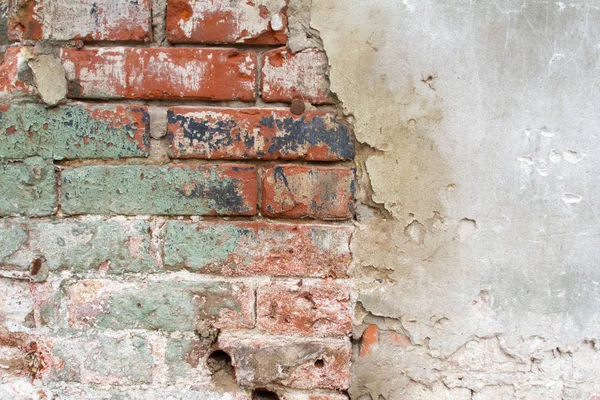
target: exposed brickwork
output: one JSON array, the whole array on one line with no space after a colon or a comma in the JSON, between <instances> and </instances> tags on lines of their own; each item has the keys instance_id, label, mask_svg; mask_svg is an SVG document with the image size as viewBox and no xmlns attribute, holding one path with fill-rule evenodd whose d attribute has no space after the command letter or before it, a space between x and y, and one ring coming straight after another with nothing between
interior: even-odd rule
<instances>
[{"instance_id":1,"label":"exposed brickwork","mask_svg":"<svg viewBox=\"0 0 600 400\"><path fill-rule=\"evenodd\" d=\"M285 31L287 27L287 16L285 12L289 0L270 0L259 2L250 2L246 0L219 0L215 1L197 0L167 0L167 33L169 41L176 43L240 43L263 44L285 44L287 37Z\"/></svg>"},{"instance_id":2,"label":"exposed brickwork","mask_svg":"<svg viewBox=\"0 0 600 400\"><path fill-rule=\"evenodd\" d=\"M164 261L167 268L174 269L184 268L190 271L233 276L264 275L306 277L346 277L350 262L349 242L352 229L345 226L276 224L260 222L214 223L191 223L176 221L169 221L166 226L164 253Z\"/></svg>"},{"instance_id":3,"label":"exposed brickwork","mask_svg":"<svg viewBox=\"0 0 600 400\"><path fill-rule=\"evenodd\" d=\"M220 329L229 329L252 328L254 324L252 312L253 306L253 293L242 285L237 285L224 282L206 282L200 283L176 281L161 281L141 284L117 283L106 280L83 280L72 286L69 292L71 326L77 329L92 327L104 329L140 329L170 331L194 331L198 323L202 321Z\"/></svg>"},{"instance_id":4,"label":"exposed brickwork","mask_svg":"<svg viewBox=\"0 0 600 400\"><path fill-rule=\"evenodd\" d=\"M266 169L263 180L263 206L262 210L264 215L275 217L302 218L315 218L328 220L352 218L353 210L354 184L354 171L349 168L335 168L280 165Z\"/></svg>"},{"instance_id":5,"label":"exposed brickwork","mask_svg":"<svg viewBox=\"0 0 600 400\"><path fill-rule=\"evenodd\" d=\"M0 66L0 98L5 97L14 97L30 94L33 90L30 84L24 81L27 71L25 58L22 53L32 50L28 47L10 47L5 51L3 62Z\"/></svg>"},{"instance_id":6,"label":"exposed brickwork","mask_svg":"<svg viewBox=\"0 0 600 400\"><path fill-rule=\"evenodd\" d=\"M43 216L53 214L56 208L57 199L56 175L53 165L40 158L34 157L21 162L0 162L0 169L0 203L0 216L18 215L35 216Z\"/></svg>"},{"instance_id":7,"label":"exposed brickwork","mask_svg":"<svg viewBox=\"0 0 600 400\"><path fill-rule=\"evenodd\" d=\"M134 106L95 106L74 103L57 109L47 109L41 106L32 104L21 106L0 106L0 129L7 134L0 137L0 158L11 158L18 159L34 156L39 156L50 159L122 158L147 156L149 152L149 115L146 107Z\"/></svg>"},{"instance_id":8,"label":"exposed brickwork","mask_svg":"<svg viewBox=\"0 0 600 400\"><path fill-rule=\"evenodd\" d=\"M111 274L118 274L128 272L153 272L158 266L151 252L151 237L148 233L152 224L146 219L126 219L118 216L117 218L99 218L56 220L41 220L29 221L22 219L6 219L0 222L0 238L3 244L0 254L0 269L27 271L35 258L44 258L43 266L52 272L67 270L74 272L99 271Z\"/></svg>"},{"instance_id":9,"label":"exposed brickwork","mask_svg":"<svg viewBox=\"0 0 600 400\"><path fill-rule=\"evenodd\" d=\"M219 338L219 346L232 354L238 382L249 387L267 387L273 385L282 385L293 388L302 389L319 388L341 390L347 389L349 381L350 342L346 339L302 339L291 337L258 337L228 334L221 334Z\"/></svg>"},{"instance_id":10,"label":"exposed brickwork","mask_svg":"<svg viewBox=\"0 0 600 400\"><path fill-rule=\"evenodd\" d=\"M151 21L150 0L123 1L107 0L79 0L75 1L61 0L13 0L13 10L10 17L9 35L12 40L65 40L80 39L86 41L148 41L151 37Z\"/></svg>"},{"instance_id":11,"label":"exposed brickwork","mask_svg":"<svg viewBox=\"0 0 600 400\"><path fill-rule=\"evenodd\" d=\"M341 336L350 334L351 327L349 290L345 285L327 281L317 284L299 282L291 284L283 284L275 283L261 287L257 291L257 324L259 328L274 334L298 334L308 336Z\"/></svg>"},{"instance_id":12,"label":"exposed brickwork","mask_svg":"<svg viewBox=\"0 0 600 400\"><path fill-rule=\"evenodd\" d=\"M289 0L246 1L242 0L81 0L15 0L4 11L0 5L0 47L12 39L0 68L0 376L0 398L97 399L204 399L251 400L275 394L281 400L345 400L350 377L352 299L348 280L352 259L354 172L352 164L355 153L353 133L329 91L326 54L310 47L294 55L286 49Z\"/></svg>"},{"instance_id":13,"label":"exposed brickwork","mask_svg":"<svg viewBox=\"0 0 600 400\"><path fill-rule=\"evenodd\" d=\"M314 111L307 112L297 117L287 110L271 109L230 109L206 108L202 109L184 108L169 109L169 123L168 127L170 146L170 157L177 158L233 159L252 159L273 160L277 159L322 161L351 160L354 155L353 141L347 127L332 112Z\"/></svg>"},{"instance_id":14,"label":"exposed brickwork","mask_svg":"<svg viewBox=\"0 0 600 400\"><path fill-rule=\"evenodd\" d=\"M137 214L186 215L254 215L256 211L257 185L255 167L245 165L200 165L196 166L174 165L161 167L153 166L106 166L102 165L67 169L61 173L61 203L63 212L67 214L118 214L133 215Z\"/></svg>"},{"instance_id":15,"label":"exposed brickwork","mask_svg":"<svg viewBox=\"0 0 600 400\"><path fill-rule=\"evenodd\" d=\"M73 98L91 99L106 98L151 99L176 99L235 100L250 101L255 98L256 80L255 72L257 62L255 53L230 49L146 48L131 48L120 47L109 49L93 49L87 50L63 49L62 58L69 82L69 96Z\"/></svg>"},{"instance_id":16,"label":"exposed brickwork","mask_svg":"<svg viewBox=\"0 0 600 400\"><path fill-rule=\"evenodd\" d=\"M326 54L315 49L307 49L295 54L284 48L280 48L264 53L264 61L262 69L262 98L268 102L290 102L295 98L300 98L314 104L326 104L333 103L333 99L329 91L329 82L326 75L327 67Z\"/></svg>"}]
</instances>

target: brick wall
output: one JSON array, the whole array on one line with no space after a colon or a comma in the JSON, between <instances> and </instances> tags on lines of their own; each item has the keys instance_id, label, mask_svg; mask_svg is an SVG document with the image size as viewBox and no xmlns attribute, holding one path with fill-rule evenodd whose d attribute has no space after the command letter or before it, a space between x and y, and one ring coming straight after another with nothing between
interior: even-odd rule
<instances>
[{"instance_id":1,"label":"brick wall","mask_svg":"<svg viewBox=\"0 0 600 400\"><path fill-rule=\"evenodd\" d=\"M287 0L268 0L257 4L243 0L167 0L165 9L149 0L14 0L2 23L12 44L4 54L0 77L0 398L121 399L231 399L342 400L349 385L351 316L348 276L354 198L353 136L328 89L326 56L313 47L293 54L287 48Z\"/></svg>"}]
</instances>

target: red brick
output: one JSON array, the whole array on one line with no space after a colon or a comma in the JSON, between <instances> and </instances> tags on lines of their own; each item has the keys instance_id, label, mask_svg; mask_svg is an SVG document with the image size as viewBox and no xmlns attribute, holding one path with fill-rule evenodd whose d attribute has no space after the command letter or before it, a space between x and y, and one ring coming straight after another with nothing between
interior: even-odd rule
<instances>
[{"instance_id":1,"label":"red brick","mask_svg":"<svg viewBox=\"0 0 600 400\"><path fill-rule=\"evenodd\" d=\"M297 334L305 336L338 336L347 335L351 332L350 293L347 285L330 280L317 283L274 283L260 287L257 291L257 326L268 333L277 334Z\"/></svg>"},{"instance_id":2,"label":"red brick","mask_svg":"<svg viewBox=\"0 0 600 400\"><path fill-rule=\"evenodd\" d=\"M280 165L271 167L265 170L263 180L262 211L265 216L274 217L303 218L311 218L329 220L338 220L351 218L353 214L354 172L353 168L331 168L288 165L284 166Z\"/></svg>"},{"instance_id":3,"label":"red brick","mask_svg":"<svg viewBox=\"0 0 600 400\"><path fill-rule=\"evenodd\" d=\"M118 98L141 99L192 99L221 101L230 100L252 101L255 97L256 76L256 56L254 52L211 48L198 49L184 48L130 48L119 47L107 49L62 49L62 58L69 83L69 98Z\"/></svg>"},{"instance_id":4,"label":"red brick","mask_svg":"<svg viewBox=\"0 0 600 400\"><path fill-rule=\"evenodd\" d=\"M296 389L323 389L346 390L349 384L351 347L349 339L336 339L294 338L282 336L273 337L267 336L257 336L250 334L234 334L226 332L219 335L218 344L219 348L231 355L236 374L236 380L242 387L261 388L280 385Z\"/></svg>"},{"instance_id":5,"label":"red brick","mask_svg":"<svg viewBox=\"0 0 600 400\"><path fill-rule=\"evenodd\" d=\"M308 111L298 117L288 110L272 109L178 108L169 109L168 118L168 131L170 143L169 154L172 158L237 159L254 159L273 160L277 159L323 161L347 160L354 157L353 139L347 126L337 118L335 113L322 111Z\"/></svg>"},{"instance_id":6,"label":"red brick","mask_svg":"<svg viewBox=\"0 0 600 400\"><path fill-rule=\"evenodd\" d=\"M371 355L373 347L378 343L379 339L379 330L377 326L372 324L366 328L361 337L360 348L360 357L366 357Z\"/></svg>"},{"instance_id":7,"label":"red brick","mask_svg":"<svg viewBox=\"0 0 600 400\"><path fill-rule=\"evenodd\" d=\"M10 41L33 40L37 40L41 39L43 35L42 32L43 28L42 23L43 17L38 11L39 1L35 0L12 0L10 9L10 13L8 23L8 37Z\"/></svg>"},{"instance_id":8,"label":"red brick","mask_svg":"<svg viewBox=\"0 0 600 400\"><path fill-rule=\"evenodd\" d=\"M257 222L201 222L169 221L166 226L163 257L165 265L168 269L178 269L182 268L195 272L233 276L269 275L276 276L319 277L346 277L351 259L349 244L353 226L335 226L319 224L304 224L300 225Z\"/></svg>"},{"instance_id":9,"label":"red brick","mask_svg":"<svg viewBox=\"0 0 600 400\"><path fill-rule=\"evenodd\" d=\"M287 18L286 11L288 0L268 0L257 3L245 0L167 0L167 37L170 42L179 43L240 43L263 44L284 44L287 40L286 30L287 26Z\"/></svg>"},{"instance_id":10,"label":"red brick","mask_svg":"<svg viewBox=\"0 0 600 400\"><path fill-rule=\"evenodd\" d=\"M262 71L262 98L268 102L290 102L295 98L301 98L313 104L328 104L334 101L329 90L329 83L327 75L327 69L328 63L325 53L315 49L309 49L293 54L285 48L280 48L265 53Z\"/></svg>"},{"instance_id":11,"label":"red brick","mask_svg":"<svg viewBox=\"0 0 600 400\"><path fill-rule=\"evenodd\" d=\"M67 40L80 39L86 41L149 41L151 36L151 23L150 0L127 1L123 0L79 0L75 1L65 0L15 0L9 23L9 36L12 41L33 40Z\"/></svg>"},{"instance_id":12,"label":"red brick","mask_svg":"<svg viewBox=\"0 0 600 400\"><path fill-rule=\"evenodd\" d=\"M12 47L7 49L4 55L4 60L0 67L0 97L11 96L22 94L28 94L33 93L34 89L20 78L19 73L20 73L19 68L27 64L25 57L23 57L22 52L32 51L30 47Z\"/></svg>"}]
</instances>

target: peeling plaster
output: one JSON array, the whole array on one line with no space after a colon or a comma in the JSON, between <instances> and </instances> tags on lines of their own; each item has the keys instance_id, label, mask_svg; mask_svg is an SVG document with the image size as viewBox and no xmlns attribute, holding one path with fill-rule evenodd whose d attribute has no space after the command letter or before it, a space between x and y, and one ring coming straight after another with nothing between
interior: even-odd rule
<instances>
[{"instance_id":1,"label":"peeling plaster","mask_svg":"<svg viewBox=\"0 0 600 400\"><path fill-rule=\"evenodd\" d=\"M331 88L356 128L358 181L358 225L352 243L355 264L352 277L358 290L354 335L359 338L368 324L375 324L382 331L370 357L355 356L350 394L353 399L577 399L600 395L599 308L598 236L599 166L597 159L600 52L600 10L581 1L564 4L547 1L503 2L360 0L312 0L311 27L318 31L330 63ZM410 338L411 347L401 348L390 339L395 333Z\"/></svg>"},{"instance_id":2,"label":"peeling plaster","mask_svg":"<svg viewBox=\"0 0 600 400\"><path fill-rule=\"evenodd\" d=\"M33 72L37 89L42 100L48 105L53 106L65 99L67 95L67 82L65 72L59 59L49 55L38 55L27 61L29 66Z\"/></svg>"}]
</instances>

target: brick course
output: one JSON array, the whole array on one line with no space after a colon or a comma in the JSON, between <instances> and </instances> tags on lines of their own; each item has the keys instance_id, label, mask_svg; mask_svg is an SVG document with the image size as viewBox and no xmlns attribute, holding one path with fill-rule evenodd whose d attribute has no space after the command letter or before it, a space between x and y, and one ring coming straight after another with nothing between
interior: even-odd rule
<instances>
[{"instance_id":1,"label":"brick course","mask_svg":"<svg viewBox=\"0 0 600 400\"><path fill-rule=\"evenodd\" d=\"M333 98L329 90L329 81L326 75L327 69L327 60L324 52L314 49L309 49L293 54L285 48L280 48L265 53L262 69L262 98L268 102L290 102L295 98L299 98L313 104L330 104L334 102Z\"/></svg>"},{"instance_id":2,"label":"brick course","mask_svg":"<svg viewBox=\"0 0 600 400\"><path fill-rule=\"evenodd\" d=\"M349 244L352 228L344 226L331 226L320 224L306 224L302 225L255 222L216 223L212 222L192 223L176 221L169 221L166 226L164 253L164 262L167 269L187 269L194 272L239 276L262 275L304 277L346 277L351 258Z\"/></svg>"},{"instance_id":3,"label":"brick course","mask_svg":"<svg viewBox=\"0 0 600 400\"><path fill-rule=\"evenodd\" d=\"M0 162L0 194L0 216L21 215L36 217L50 215L54 213L57 203L56 175L53 165L38 157L33 157L20 162Z\"/></svg>"},{"instance_id":4,"label":"brick course","mask_svg":"<svg viewBox=\"0 0 600 400\"><path fill-rule=\"evenodd\" d=\"M0 69L0 360L0 398L91 398L256 399L255 391L270 390L283 400L345 400L350 377L352 294L347 279L352 260L351 246L354 187L354 138L329 89L326 55L310 47L294 54L286 49L289 0L167 0L164 9L151 0L13 0L0 17L8 18L0 43L15 42L6 50Z\"/></svg>"},{"instance_id":5,"label":"brick course","mask_svg":"<svg viewBox=\"0 0 600 400\"><path fill-rule=\"evenodd\" d=\"M139 329L168 331L194 331L198 323L202 321L220 329L229 329L252 328L254 324L252 312L253 306L253 293L242 285L223 282L203 282L161 281L139 284L114 282L107 280L81 280L69 289L69 294L71 326L77 329L92 327L104 329Z\"/></svg>"},{"instance_id":6,"label":"brick course","mask_svg":"<svg viewBox=\"0 0 600 400\"><path fill-rule=\"evenodd\" d=\"M272 217L305 218L314 218L327 220L348 219L352 217L353 213L354 183L354 171L350 168L335 168L281 165L265 169L263 180L263 197L262 210L263 214Z\"/></svg>"},{"instance_id":7,"label":"brick course","mask_svg":"<svg viewBox=\"0 0 600 400\"><path fill-rule=\"evenodd\" d=\"M168 111L169 155L174 158L225 159L297 160L326 161L348 160L354 157L354 148L352 138L346 125L338 119L334 113L321 111L308 111L300 116L295 116L289 110L251 108L247 109L191 108L175 108Z\"/></svg>"},{"instance_id":8,"label":"brick course","mask_svg":"<svg viewBox=\"0 0 600 400\"><path fill-rule=\"evenodd\" d=\"M137 214L184 215L253 215L256 211L256 200L257 192L256 171L253 166L241 165L200 165L196 166L174 165L161 167L151 166L106 166L102 165L67 169L61 173L61 203L63 212L67 214L118 214L133 215Z\"/></svg>"},{"instance_id":9,"label":"brick course","mask_svg":"<svg viewBox=\"0 0 600 400\"><path fill-rule=\"evenodd\" d=\"M177 43L231 43L268 44L284 44L288 38L285 32L287 26L287 20L286 9L288 0L269 0L258 3L241 0L219 0L215 1L199 0L167 0L167 35L170 42Z\"/></svg>"},{"instance_id":10,"label":"brick course","mask_svg":"<svg viewBox=\"0 0 600 400\"><path fill-rule=\"evenodd\" d=\"M13 0L12 11L10 16L9 31L10 38L15 41L26 40L67 40L80 39L86 41L148 41L151 37L151 19L150 0L123 1L107 0L79 0L75 1L59 0Z\"/></svg>"},{"instance_id":11,"label":"brick course","mask_svg":"<svg viewBox=\"0 0 600 400\"><path fill-rule=\"evenodd\" d=\"M0 136L0 158L9 158L20 159L32 156L40 156L47 159L75 159L145 157L149 155L149 115L146 107L134 106L94 106L74 103L57 109L47 109L39 105L7 106L0 106L0 129L7 134Z\"/></svg>"},{"instance_id":12,"label":"brick course","mask_svg":"<svg viewBox=\"0 0 600 400\"><path fill-rule=\"evenodd\" d=\"M62 49L62 59L69 83L69 97L84 99L122 98L127 99L194 99L218 101L233 100L251 101L255 99L256 82L255 71L257 62L255 52L219 48L209 49L165 48L132 48L118 47L109 49Z\"/></svg>"},{"instance_id":13,"label":"brick course","mask_svg":"<svg viewBox=\"0 0 600 400\"><path fill-rule=\"evenodd\" d=\"M272 334L296 334L304 336L322 336L327 337L349 335L351 328L350 303L350 294L347 286L330 281L325 281L319 284L300 282L290 284L274 283L260 287L257 291L257 327Z\"/></svg>"}]
</instances>

